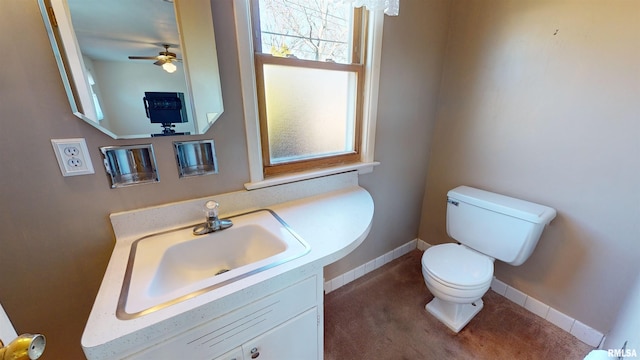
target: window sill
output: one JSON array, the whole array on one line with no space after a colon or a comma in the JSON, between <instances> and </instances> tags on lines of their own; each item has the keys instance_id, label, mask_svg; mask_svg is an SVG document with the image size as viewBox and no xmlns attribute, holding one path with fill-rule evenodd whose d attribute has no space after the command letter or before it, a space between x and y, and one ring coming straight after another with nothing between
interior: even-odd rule
<instances>
[{"instance_id":1,"label":"window sill","mask_svg":"<svg viewBox=\"0 0 640 360\"><path fill-rule=\"evenodd\" d=\"M373 172L373 167L379 165L379 162L374 161L372 162L361 162L312 170L284 175L270 177L261 181L245 183L244 185L247 190L253 190L278 185L305 180L351 171L358 171L358 174L365 174Z\"/></svg>"}]
</instances>

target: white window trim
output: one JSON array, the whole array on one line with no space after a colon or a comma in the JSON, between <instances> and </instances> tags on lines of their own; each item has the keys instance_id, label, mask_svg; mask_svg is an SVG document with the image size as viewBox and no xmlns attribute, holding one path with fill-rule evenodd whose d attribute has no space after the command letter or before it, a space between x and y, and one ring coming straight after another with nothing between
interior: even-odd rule
<instances>
[{"instance_id":1,"label":"white window trim","mask_svg":"<svg viewBox=\"0 0 640 360\"><path fill-rule=\"evenodd\" d=\"M357 170L361 174L370 173L379 162L374 161L375 134L377 114L378 94L384 16L383 11L370 11L368 25L367 48L365 72L363 121L362 126L361 162L305 171L298 173L275 176L265 179L263 175L263 166L259 127L257 91L255 76L254 56L251 26L250 0L233 0L235 20L242 94L247 144L250 179L249 183L244 184L245 188L249 190L292 182L349 171Z\"/></svg>"}]
</instances>

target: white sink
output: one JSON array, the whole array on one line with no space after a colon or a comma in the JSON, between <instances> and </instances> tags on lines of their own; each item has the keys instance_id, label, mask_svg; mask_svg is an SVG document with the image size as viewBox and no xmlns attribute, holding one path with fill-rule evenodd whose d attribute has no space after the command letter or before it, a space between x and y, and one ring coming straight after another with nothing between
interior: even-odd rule
<instances>
[{"instance_id":1,"label":"white sink","mask_svg":"<svg viewBox=\"0 0 640 360\"><path fill-rule=\"evenodd\" d=\"M233 227L224 230L204 235L193 235L191 226L143 237L135 241L132 246L117 311L118 318L130 319L152 312L212 290L302 256L309 252L310 246L291 230L285 222L270 210L264 209L232 217Z\"/></svg>"}]
</instances>

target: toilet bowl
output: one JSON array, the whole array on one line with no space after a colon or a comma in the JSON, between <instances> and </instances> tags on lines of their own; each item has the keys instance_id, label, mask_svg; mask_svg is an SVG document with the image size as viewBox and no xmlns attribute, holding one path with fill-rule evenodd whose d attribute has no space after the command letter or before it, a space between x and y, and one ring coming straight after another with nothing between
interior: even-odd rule
<instances>
[{"instance_id":1,"label":"toilet bowl","mask_svg":"<svg viewBox=\"0 0 640 360\"><path fill-rule=\"evenodd\" d=\"M461 186L447 192L447 234L460 243L447 243L429 247L422 256L422 272L426 286L434 297L425 307L427 311L457 334L483 307L482 297L490 288L493 277L494 259L516 266L522 264L532 253L544 228L556 215L556 210L545 206L465 186Z\"/></svg>"},{"instance_id":2,"label":"toilet bowl","mask_svg":"<svg viewBox=\"0 0 640 360\"><path fill-rule=\"evenodd\" d=\"M455 332L459 332L483 307L482 297L490 287L493 276L493 259L461 245L450 243L429 247L422 256L422 272L426 286L435 298L425 306L426 310Z\"/></svg>"}]
</instances>

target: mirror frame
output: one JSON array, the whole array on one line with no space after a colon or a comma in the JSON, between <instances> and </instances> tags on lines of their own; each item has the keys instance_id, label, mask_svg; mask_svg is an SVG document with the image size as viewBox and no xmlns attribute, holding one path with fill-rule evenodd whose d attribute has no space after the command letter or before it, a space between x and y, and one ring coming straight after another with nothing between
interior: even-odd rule
<instances>
[{"instance_id":1,"label":"mirror frame","mask_svg":"<svg viewBox=\"0 0 640 360\"><path fill-rule=\"evenodd\" d=\"M182 50L185 77L194 123L194 135L204 134L222 114L224 110L210 0L173 0ZM99 124L96 116L85 67L77 40L71 23L69 10L66 0L37 0L70 106L73 114L87 123L115 139L148 138L152 134L119 135Z\"/></svg>"}]
</instances>

